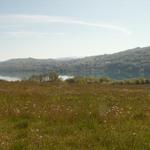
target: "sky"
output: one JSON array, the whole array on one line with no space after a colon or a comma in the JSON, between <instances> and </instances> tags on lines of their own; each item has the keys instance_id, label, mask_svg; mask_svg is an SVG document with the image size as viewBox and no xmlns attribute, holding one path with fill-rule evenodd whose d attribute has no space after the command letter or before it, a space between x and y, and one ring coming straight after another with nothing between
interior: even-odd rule
<instances>
[{"instance_id":1,"label":"sky","mask_svg":"<svg viewBox=\"0 0 150 150\"><path fill-rule=\"evenodd\" d=\"M150 46L150 37L149 39L150 31L149 29L150 25L150 0L0 0L0 61L15 58L26 58L30 57L37 58L50 58L73 57L79 57L114 53L132 48Z\"/></svg>"}]
</instances>

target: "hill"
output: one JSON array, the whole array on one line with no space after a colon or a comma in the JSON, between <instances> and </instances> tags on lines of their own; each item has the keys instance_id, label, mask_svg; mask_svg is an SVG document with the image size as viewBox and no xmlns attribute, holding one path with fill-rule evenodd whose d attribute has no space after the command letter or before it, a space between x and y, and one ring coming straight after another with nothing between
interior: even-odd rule
<instances>
[{"instance_id":1,"label":"hill","mask_svg":"<svg viewBox=\"0 0 150 150\"><path fill-rule=\"evenodd\" d=\"M21 59L14 59L6 61L0 63L0 74L3 75L9 75L13 76L26 77L32 74L46 73L49 71L54 71L60 74L64 75L85 76L106 76L110 77L114 79L125 79L130 78L139 77L143 76L146 77L150 76L150 47L146 47L142 48L138 47L139 48L130 49L119 53L95 56L81 58L71 59L35 59L31 58Z\"/></svg>"}]
</instances>

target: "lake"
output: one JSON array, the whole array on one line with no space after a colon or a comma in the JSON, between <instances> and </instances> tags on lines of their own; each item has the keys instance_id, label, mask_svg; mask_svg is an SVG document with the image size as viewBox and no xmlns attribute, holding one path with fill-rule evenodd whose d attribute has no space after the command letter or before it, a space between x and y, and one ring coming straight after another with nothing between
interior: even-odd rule
<instances>
[{"instance_id":1,"label":"lake","mask_svg":"<svg viewBox=\"0 0 150 150\"><path fill-rule=\"evenodd\" d=\"M21 78L16 77L4 76L0 76L0 80L13 81L21 81Z\"/></svg>"},{"instance_id":2,"label":"lake","mask_svg":"<svg viewBox=\"0 0 150 150\"><path fill-rule=\"evenodd\" d=\"M63 80L64 81L68 79L74 78L74 76L61 75L59 75L59 78Z\"/></svg>"},{"instance_id":3,"label":"lake","mask_svg":"<svg viewBox=\"0 0 150 150\"><path fill-rule=\"evenodd\" d=\"M0 80L13 81L21 81L22 79L18 77L2 76L0 76ZM60 76L58 77L64 81L68 79L73 78L73 76L62 75L58 75Z\"/></svg>"}]
</instances>

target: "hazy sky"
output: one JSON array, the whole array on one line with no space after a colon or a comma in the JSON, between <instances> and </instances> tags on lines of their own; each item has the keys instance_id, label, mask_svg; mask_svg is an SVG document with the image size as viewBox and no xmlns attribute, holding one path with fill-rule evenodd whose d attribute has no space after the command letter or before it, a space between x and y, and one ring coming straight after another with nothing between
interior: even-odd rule
<instances>
[{"instance_id":1,"label":"hazy sky","mask_svg":"<svg viewBox=\"0 0 150 150\"><path fill-rule=\"evenodd\" d=\"M25 57L46 58L64 57L97 55L107 53L112 53L130 48L142 46L150 46L150 40L150 1L148 0L0 0L0 60L3 60L11 58Z\"/></svg>"}]
</instances>

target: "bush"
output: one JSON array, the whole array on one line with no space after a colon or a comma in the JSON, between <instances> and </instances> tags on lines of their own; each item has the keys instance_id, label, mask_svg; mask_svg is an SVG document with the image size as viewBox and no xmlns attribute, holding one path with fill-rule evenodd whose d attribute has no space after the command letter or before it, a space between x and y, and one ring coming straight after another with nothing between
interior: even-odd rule
<instances>
[{"instance_id":1,"label":"bush","mask_svg":"<svg viewBox=\"0 0 150 150\"><path fill-rule=\"evenodd\" d=\"M26 120L22 120L17 123L16 127L20 129L24 129L28 128L28 120L24 119Z\"/></svg>"},{"instance_id":2,"label":"bush","mask_svg":"<svg viewBox=\"0 0 150 150\"><path fill-rule=\"evenodd\" d=\"M69 78L71 79L67 79L66 82L69 83L76 83L76 82L75 78Z\"/></svg>"},{"instance_id":3,"label":"bush","mask_svg":"<svg viewBox=\"0 0 150 150\"><path fill-rule=\"evenodd\" d=\"M59 75L55 72L51 72L48 74L49 80L50 81L54 82L59 80Z\"/></svg>"},{"instance_id":4,"label":"bush","mask_svg":"<svg viewBox=\"0 0 150 150\"><path fill-rule=\"evenodd\" d=\"M60 81L59 76L58 74L54 72L49 72L51 73L37 75L32 75L28 80L32 81L43 82L49 81L53 82Z\"/></svg>"},{"instance_id":5,"label":"bush","mask_svg":"<svg viewBox=\"0 0 150 150\"><path fill-rule=\"evenodd\" d=\"M102 78L94 77L76 77L74 78L65 80L67 81L65 82L72 83L76 83L85 84L100 83L112 83L113 81L113 80L107 77L100 77Z\"/></svg>"},{"instance_id":6,"label":"bush","mask_svg":"<svg viewBox=\"0 0 150 150\"><path fill-rule=\"evenodd\" d=\"M107 77L101 77L99 80L100 83L107 83L112 82L112 79Z\"/></svg>"}]
</instances>

